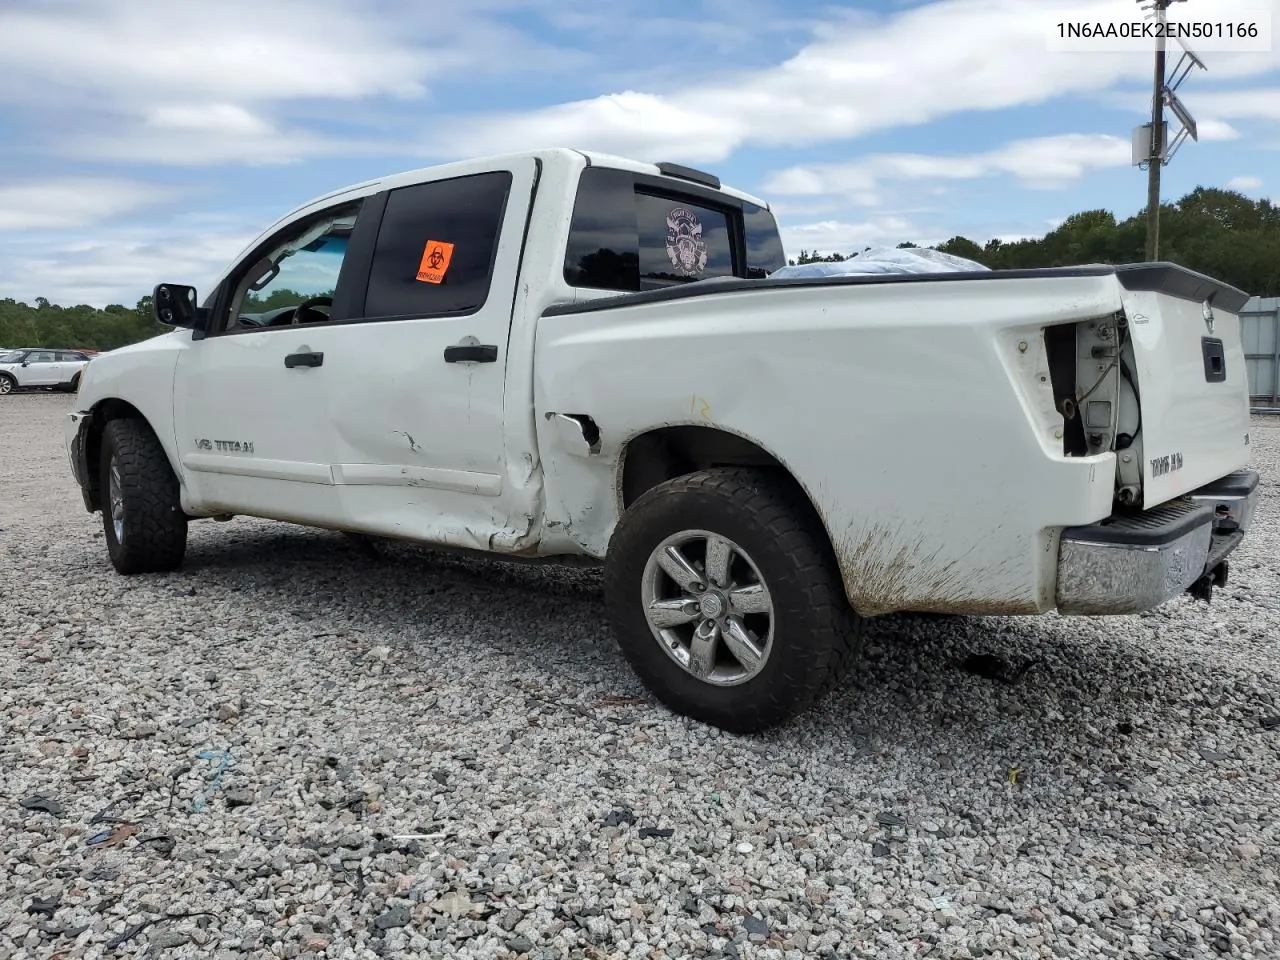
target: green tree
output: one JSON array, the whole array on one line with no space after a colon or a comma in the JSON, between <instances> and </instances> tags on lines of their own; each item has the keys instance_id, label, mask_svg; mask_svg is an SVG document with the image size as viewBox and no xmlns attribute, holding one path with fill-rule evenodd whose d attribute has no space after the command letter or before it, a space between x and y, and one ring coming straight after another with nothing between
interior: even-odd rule
<instances>
[{"instance_id":1,"label":"green tree","mask_svg":"<svg viewBox=\"0 0 1280 960\"><path fill-rule=\"evenodd\" d=\"M789 261L789 265L793 266L803 264L818 262L842 262L848 259L845 255L835 252L827 254L821 254L816 251L811 252L803 249L798 256Z\"/></svg>"},{"instance_id":2,"label":"green tree","mask_svg":"<svg viewBox=\"0 0 1280 960\"><path fill-rule=\"evenodd\" d=\"M962 236L956 236L941 244L936 248L939 252L976 261L990 267L984 256L984 251L977 243Z\"/></svg>"},{"instance_id":3,"label":"green tree","mask_svg":"<svg viewBox=\"0 0 1280 960\"><path fill-rule=\"evenodd\" d=\"M145 310L142 300L134 309L116 303L100 309L84 304L67 307L55 305L42 296L32 305L9 298L0 301L0 345L7 347L36 347L112 349L145 339L167 329L152 320L148 297Z\"/></svg>"},{"instance_id":4,"label":"green tree","mask_svg":"<svg viewBox=\"0 0 1280 960\"><path fill-rule=\"evenodd\" d=\"M1280 207L1268 200L1253 200L1235 191L1198 187L1175 202L1161 204L1161 259L1201 272L1258 296L1280 296ZM1096 263L1111 264L1141 262L1145 255L1145 209L1121 221L1108 210L1092 209L1073 214L1045 236L1005 242L994 238L983 244L958 235L935 247L942 252L972 260L994 269L1023 269ZM803 251L796 262L844 258L840 255Z\"/></svg>"}]
</instances>

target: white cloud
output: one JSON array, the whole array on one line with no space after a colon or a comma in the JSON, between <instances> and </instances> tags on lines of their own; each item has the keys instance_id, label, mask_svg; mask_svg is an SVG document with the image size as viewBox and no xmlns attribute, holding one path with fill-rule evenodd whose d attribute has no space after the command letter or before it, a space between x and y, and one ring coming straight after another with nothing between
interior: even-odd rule
<instances>
[{"instance_id":1,"label":"white cloud","mask_svg":"<svg viewBox=\"0 0 1280 960\"><path fill-rule=\"evenodd\" d=\"M1197 121L1197 129L1198 139L1205 142L1214 141L1231 141L1240 139L1241 133L1230 124L1221 120L1211 118Z\"/></svg>"},{"instance_id":2,"label":"white cloud","mask_svg":"<svg viewBox=\"0 0 1280 960\"><path fill-rule=\"evenodd\" d=\"M0 231L12 231L57 228L76 228L112 218L144 206L170 200L177 192L170 188L126 180L88 177L79 177L27 182L0 186Z\"/></svg>"},{"instance_id":3,"label":"white cloud","mask_svg":"<svg viewBox=\"0 0 1280 960\"><path fill-rule=\"evenodd\" d=\"M1241 133L1228 119L1258 121L1280 120L1280 88L1222 89L1204 88L1204 75L1193 73L1186 86L1178 90L1178 95L1196 119L1199 141L1231 141L1241 139ZM1139 92L1110 91L1094 99L1098 102L1114 109L1129 110L1150 101L1149 89ZM1273 62L1268 65L1259 63L1260 68L1273 70L1280 67L1280 63ZM1166 112L1166 117L1176 130L1177 120ZM1142 121L1149 120L1149 112L1143 112ZM1280 54L1280 43L1276 50Z\"/></svg>"},{"instance_id":4,"label":"white cloud","mask_svg":"<svg viewBox=\"0 0 1280 960\"><path fill-rule=\"evenodd\" d=\"M475 76L501 73L540 55L547 60L542 72L556 72L581 59L568 52L551 58L547 45L525 38L518 30L484 19L494 0L479 0L462 8L434 6L428 19L419 6L393 0L355 6L342 0L219 0L215 3L173 2L169 0L6 0L0 8L0 103L39 119L33 126L52 150L87 159L182 164L288 162L314 156L371 152L364 135L350 126L366 121L356 103L428 100L428 84L442 74ZM346 138L316 134L316 120L345 120ZM373 139L404 141L399 130L384 128Z\"/></svg>"},{"instance_id":5,"label":"white cloud","mask_svg":"<svg viewBox=\"0 0 1280 960\"><path fill-rule=\"evenodd\" d=\"M925 211L927 218L918 220L902 215L902 210L895 213L858 220L829 219L791 225L780 222L780 229L788 257L794 257L802 250L827 254L836 252L848 255L868 247L887 246L895 247L901 242L910 242L922 247L936 247L958 235L967 237L980 245L992 239L1007 243L1039 238L1062 223L1062 219L1044 221L1048 226L1037 233L1034 225L1008 220L982 227L963 229L939 219L934 211Z\"/></svg>"},{"instance_id":6,"label":"white cloud","mask_svg":"<svg viewBox=\"0 0 1280 960\"><path fill-rule=\"evenodd\" d=\"M707 111L681 100L650 93L628 91L522 113L455 120L444 123L445 132L423 145L424 153L441 156L484 155L516 149L568 145L645 158L679 158L697 162L721 161L743 138L744 130L741 118L729 112Z\"/></svg>"},{"instance_id":7,"label":"white cloud","mask_svg":"<svg viewBox=\"0 0 1280 960\"><path fill-rule=\"evenodd\" d=\"M211 103L207 104L183 104L159 106L149 111L145 118L147 125L158 130L203 133L237 136L270 134L275 132L271 124L242 107L232 103Z\"/></svg>"},{"instance_id":8,"label":"white cloud","mask_svg":"<svg viewBox=\"0 0 1280 960\"><path fill-rule=\"evenodd\" d=\"M430 72L450 66L449 56L423 57L378 22L332 0L220 0L215 4L166 3L155 0L70 0L57 4L20 2L0 11L0 78L11 95L20 95L36 87L91 88L110 101L147 102L167 99L254 102L309 97L350 99L373 95L420 96Z\"/></svg>"},{"instance_id":9,"label":"white cloud","mask_svg":"<svg viewBox=\"0 0 1280 960\"><path fill-rule=\"evenodd\" d=\"M62 238L33 242L29 240L8 242L0 235L0 276L5 277L6 296L31 302L40 295L60 304L87 304L100 307L112 303L134 304L162 281L194 283L202 297L227 263L257 234L253 229L233 231L224 223L219 230L193 229L189 226L168 230L103 230L85 240Z\"/></svg>"},{"instance_id":10,"label":"white cloud","mask_svg":"<svg viewBox=\"0 0 1280 960\"><path fill-rule=\"evenodd\" d=\"M890 181L948 180L970 180L1002 173L1014 176L1030 186L1044 188L1059 187L1095 168L1126 166L1131 161L1129 141L1109 135L1067 134L1056 136L1015 141L988 152L963 155L883 154L869 156L855 162L797 166L780 171L768 177L762 189L768 195L843 195L859 203L875 203L879 186Z\"/></svg>"},{"instance_id":11,"label":"white cloud","mask_svg":"<svg viewBox=\"0 0 1280 960\"><path fill-rule=\"evenodd\" d=\"M1209 91L1197 90L1184 93L1180 89L1179 94L1193 115L1201 115L1218 119L1239 119L1280 121L1280 87Z\"/></svg>"},{"instance_id":12,"label":"white cloud","mask_svg":"<svg viewBox=\"0 0 1280 960\"><path fill-rule=\"evenodd\" d=\"M210 127L191 131L167 130L152 124L130 127L128 133L100 131L78 135L65 141L68 152L100 160L186 166L208 166L231 163L258 166L290 164L317 157L354 156L394 152L394 148L377 141L348 140L320 135L303 129L282 130L264 123L260 129L218 132Z\"/></svg>"},{"instance_id":13,"label":"white cloud","mask_svg":"<svg viewBox=\"0 0 1280 960\"><path fill-rule=\"evenodd\" d=\"M921 230L908 219L893 215L856 222L828 220L791 226L780 225L785 248L789 256L794 256L802 250L817 251L824 253L837 252L848 253L868 246L893 245L907 241L923 245L940 240L920 240Z\"/></svg>"},{"instance_id":14,"label":"white cloud","mask_svg":"<svg viewBox=\"0 0 1280 960\"><path fill-rule=\"evenodd\" d=\"M1259 189L1263 184L1262 178L1254 176L1241 175L1243 176L1237 176L1229 180L1226 185L1227 189L1242 191L1250 191Z\"/></svg>"},{"instance_id":15,"label":"white cloud","mask_svg":"<svg viewBox=\"0 0 1280 960\"><path fill-rule=\"evenodd\" d=\"M1061 96L1104 93L1122 81L1139 81L1149 76L1149 62L1128 53L1047 53L1046 38L1052 13L1060 7L1040 0L942 0L877 18L868 13L825 25L799 53L770 68L685 85L668 93L637 91L618 92L527 112L495 114L454 120L423 149L441 155L475 154L562 143L646 157L716 163L743 146L802 146L849 138L887 128L918 125L964 111L984 111L1043 103ZM1117 10L1114 0L1077 5L1075 16L1111 18ZM1253 73L1274 68L1280 59L1270 53L1251 59ZM1132 104L1140 113L1144 98L1137 96Z\"/></svg>"}]
</instances>

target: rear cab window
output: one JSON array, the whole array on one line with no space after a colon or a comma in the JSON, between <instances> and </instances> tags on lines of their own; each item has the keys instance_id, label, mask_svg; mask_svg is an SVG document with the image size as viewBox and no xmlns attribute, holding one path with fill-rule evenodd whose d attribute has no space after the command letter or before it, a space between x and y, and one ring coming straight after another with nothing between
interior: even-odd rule
<instances>
[{"instance_id":1,"label":"rear cab window","mask_svg":"<svg viewBox=\"0 0 1280 960\"><path fill-rule=\"evenodd\" d=\"M605 167L589 167L581 175L567 243L564 270L565 282L575 287L625 292L653 290L715 277L762 278L786 263L774 216L767 210L718 191L664 177L653 177Z\"/></svg>"}]
</instances>

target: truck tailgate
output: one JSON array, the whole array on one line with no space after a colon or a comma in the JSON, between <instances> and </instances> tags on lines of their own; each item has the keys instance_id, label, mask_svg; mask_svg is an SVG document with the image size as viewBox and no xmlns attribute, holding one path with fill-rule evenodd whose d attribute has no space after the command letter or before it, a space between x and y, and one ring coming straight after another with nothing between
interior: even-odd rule
<instances>
[{"instance_id":1,"label":"truck tailgate","mask_svg":"<svg viewBox=\"0 0 1280 960\"><path fill-rule=\"evenodd\" d=\"M1140 399L1141 422L1143 507L1149 508L1189 492L1242 467L1249 462L1249 400L1238 313L1248 298L1245 293L1196 273L1172 265L1146 264L1116 271L1123 289L1122 300L1132 341Z\"/></svg>"}]
</instances>

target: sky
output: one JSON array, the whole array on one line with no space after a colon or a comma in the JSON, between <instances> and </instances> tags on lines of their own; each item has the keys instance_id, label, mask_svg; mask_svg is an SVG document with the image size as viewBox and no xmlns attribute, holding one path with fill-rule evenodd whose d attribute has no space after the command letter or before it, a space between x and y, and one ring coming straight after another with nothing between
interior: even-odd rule
<instances>
[{"instance_id":1,"label":"sky","mask_svg":"<svg viewBox=\"0 0 1280 960\"><path fill-rule=\"evenodd\" d=\"M1063 50L1049 39L1066 6L1072 19L1140 20L1135 0L864 0L840 4L792 0L493 0L425 4L418 0L1 0L0 5L0 297L70 304L134 303L161 280L207 286L247 242L289 208L353 182L456 159L529 148L565 146L692 164L771 202L790 257L803 249L845 252L906 241L928 246L960 234L979 241L1041 235L1073 212L1102 207L1128 217L1145 205L1147 175L1131 165L1130 132L1149 117L1154 57L1145 43ZM1177 93L1198 123L1199 142L1187 142L1163 172L1166 201L1202 184L1280 201L1280 47L1270 35L1280 0L1184 0L1173 7L1177 19L1261 23L1254 51L1189 40L1208 70L1194 70Z\"/></svg>"}]
</instances>

